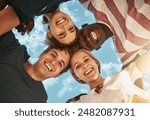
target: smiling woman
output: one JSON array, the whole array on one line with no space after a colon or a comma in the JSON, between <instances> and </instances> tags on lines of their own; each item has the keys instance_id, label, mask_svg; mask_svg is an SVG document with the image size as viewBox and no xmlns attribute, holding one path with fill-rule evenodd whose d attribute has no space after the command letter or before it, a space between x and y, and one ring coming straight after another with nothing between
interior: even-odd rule
<instances>
[{"instance_id":1,"label":"smiling woman","mask_svg":"<svg viewBox=\"0 0 150 120\"><path fill-rule=\"evenodd\" d=\"M0 26L1 24L0 35L1 35L7 32L13 28L15 28L19 25L25 27L26 29L21 28L21 29L18 30L23 30L24 34L26 31L27 33L31 31L34 25L35 24L33 24L29 26L28 22L33 18L36 16L39 16L43 14L53 16L54 20L52 25L52 29L50 30L54 29L54 31L52 31L53 36L61 42L61 41L65 41L64 45L65 44L68 44L76 39L76 30L74 26L74 24L71 19L68 15L62 12L59 12L59 6L61 3L69 1L70 0L44 0L46 1L40 0L4 0L1 2L0 3ZM3 9L5 6L4 2L9 6L5 9ZM50 21L51 21L50 19L49 24L51 24ZM47 17L48 19L49 21L49 17ZM55 14L56 12L56 16ZM10 20L11 18L11 22ZM2 9L4 10L1 10Z\"/></svg>"},{"instance_id":2,"label":"smiling woman","mask_svg":"<svg viewBox=\"0 0 150 120\"><path fill-rule=\"evenodd\" d=\"M91 91L86 95L79 96L78 99L71 99L67 102L74 102L89 103L93 102L118 103L137 102L150 102L150 93L147 92L143 90L134 84L134 80L132 80L127 69L122 71L119 73L108 77L104 80L105 79L101 76L99 68L100 68L100 64L89 51L83 50L81 49L74 53L71 59L71 72L73 76L75 79L76 80L81 83L87 83L90 87Z\"/></svg>"},{"instance_id":3,"label":"smiling woman","mask_svg":"<svg viewBox=\"0 0 150 120\"><path fill-rule=\"evenodd\" d=\"M57 42L63 45L67 45L66 46L70 45L75 42L76 42L76 38L78 37L77 30L72 20L68 15L63 12L58 11L56 12L54 13L56 14L45 14L45 16L48 20L50 24L48 25L50 26L49 29L48 33L49 31L48 37L50 38L54 37Z\"/></svg>"}]
</instances>

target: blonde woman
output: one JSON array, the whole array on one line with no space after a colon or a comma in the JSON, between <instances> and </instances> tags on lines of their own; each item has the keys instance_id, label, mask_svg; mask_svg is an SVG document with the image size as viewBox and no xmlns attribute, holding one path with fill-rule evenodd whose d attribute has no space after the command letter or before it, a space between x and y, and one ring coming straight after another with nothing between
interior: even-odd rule
<instances>
[{"instance_id":1,"label":"blonde woman","mask_svg":"<svg viewBox=\"0 0 150 120\"><path fill-rule=\"evenodd\" d=\"M131 73L133 75L130 75L130 73L129 69L125 69L118 73L108 77L105 80L100 73L100 63L89 51L85 50L78 50L78 51L74 53L71 59L71 72L74 78L80 83L84 83L88 84L91 90L87 95L81 95L72 99L68 100L68 102L87 103L102 103L106 102L111 103L116 103L145 102L150 102L150 93L147 92L143 90L134 84L135 81L141 77L141 72L136 69L137 70L132 70L133 73ZM142 70L143 65L138 64L138 60L137 63L138 67ZM137 76L133 74L134 73L138 75ZM150 56L150 53L149 55L146 56Z\"/></svg>"}]
</instances>

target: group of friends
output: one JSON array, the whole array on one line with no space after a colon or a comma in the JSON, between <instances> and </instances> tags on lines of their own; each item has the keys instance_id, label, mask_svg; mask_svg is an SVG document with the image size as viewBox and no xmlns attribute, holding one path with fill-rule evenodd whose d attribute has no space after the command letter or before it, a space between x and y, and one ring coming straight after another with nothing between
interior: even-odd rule
<instances>
[{"instance_id":1,"label":"group of friends","mask_svg":"<svg viewBox=\"0 0 150 120\"><path fill-rule=\"evenodd\" d=\"M93 13L96 19L96 23L90 24L85 24L81 29L77 28L69 15L59 10L59 5L64 2L71 1L69 0L1 0L0 3L0 74L0 102L21 102L25 103L32 102L47 102L47 94L42 83L43 80L54 77L57 77L69 69L74 79L83 84L88 84L91 90L88 94L81 94L68 100L67 103L113 102L119 102L123 103L130 102L150 102L150 93L143 89L144 77L144 73L150 68L150 64L149 60L150 56L150 13L149 15L150 7L150 0L79 0L85 7ZM48 24L48 29L45 42L48 46L48 48L42 52L37 62L33 64L29 61L29 56L24 45L20 44L12 31L14 27L23 35L30 32L34 26L34 16L43 16L42 24ZM104 42L110 37L114 37L113 41L123 66L121 71L104 79L100 73L101 66L96 57L92 55L91 50L99 50Z\"/></svg>"}]
</instances>

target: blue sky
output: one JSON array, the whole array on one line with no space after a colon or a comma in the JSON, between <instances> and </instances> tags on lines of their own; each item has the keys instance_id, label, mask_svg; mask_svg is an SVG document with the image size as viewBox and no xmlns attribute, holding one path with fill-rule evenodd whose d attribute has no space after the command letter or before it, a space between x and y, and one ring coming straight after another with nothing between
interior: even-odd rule
<instances>
[{"instance_id":1,"label":"blue sky","mask_svg":"<svg viewBox=\"0 0 150 120\"><path fill-rule=\"evenodd\" d=\"M89 91L89 87L87 85L83 85L76 82L72 77L69 71L65 73L57 78L51 78L44 81L43 83L47 92L48 96L48 102L53 103L63 103L69 99L77 95L82 93L86 93ZM15 31L16 36L20 41L20 43L26 45L29 55L31 56L30 60L33 64L36 60L37 62L38 57L43 50L47 47L44 43L44 39L46 34L47 26L48 25L42 25L41 21L41 17L36 17L35 23L35 27L29 35L26 35L22 36ZM118 57L114 47L112 38L109 38L103 45L100 50L91 52L101 61L101 70L102 76L106 78L108 76L112 74L121 70L121 63ZM70 15L73 20L78 28L81 28L81 25L85 23L94 23L95 21L93 14L86 10L78 1L79 0L72 0L72 1L65 3L61 4L60 7L61 10ZM146 87L149 88L149 86L147 83ZM147 80L150 77L146 76Z\"/></svg>"}]
</instances>

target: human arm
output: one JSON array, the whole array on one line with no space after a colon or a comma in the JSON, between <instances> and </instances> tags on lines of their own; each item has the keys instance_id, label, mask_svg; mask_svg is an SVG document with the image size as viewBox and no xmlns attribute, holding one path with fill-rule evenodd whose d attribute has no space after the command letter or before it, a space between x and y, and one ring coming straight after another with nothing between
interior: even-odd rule
<instances>
[{"instance_id":1,"label":"human arm","mask_svg":"<svg viewBox=\"0 0 150 120\"><path fill-rule=\"evenodd\" d=\"M34 18L29 19L27 22L22 23L16 27L17 31L21 33L21 35L23 35L27 33L28 34L31 32L34 26Z\"/></svg>"},{"instance_id":2,"label":"human arm","mask_svg":"<svg viewBox=\"0 0 150 120\"><path fill-rule=\"evenodd\" d=\"M7 8L0 11L0 36L5 33L7 32L13 28L19 25L20 23L19 19L17 15L12 7L7 7Z\"/></svg>"}]
</instances>

